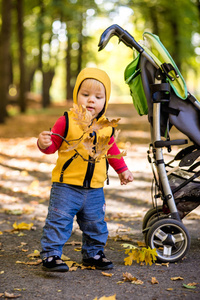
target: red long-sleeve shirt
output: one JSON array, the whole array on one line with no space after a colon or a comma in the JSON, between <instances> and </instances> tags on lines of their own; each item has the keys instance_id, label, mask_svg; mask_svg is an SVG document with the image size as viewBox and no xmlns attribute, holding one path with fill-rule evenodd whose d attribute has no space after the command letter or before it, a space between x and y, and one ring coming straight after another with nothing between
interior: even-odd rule
<instances>
[{"instance_id":1,"label":"red long-sleeve shirt","mask_svg":"<svg viewBox=\"0 0 200 300\"><path fill-rule=\"evenodd\" d=\"M52 145L45 149L41 149L38 144L38 146L41 152L45 153L46 154L52 154L54 153L58 150L61 145L63 141L59 136L53 135L51 137L52 143ZM109 158L108 160L109 164L113 167L115 171L119 174L123 172L128 169L123 158L123 157L119 159L115 158ZM66 125L65 116L61 116L56 122L53 127L52 130L53 133L56 133L62 136L64 136L65 130ZM112 136L109 142L109 144L113 144L109 150L108 150L107 154L114 155L116 155L120 153L120 151L116 144L113 136Z\"/></svg>"}]
</instances>

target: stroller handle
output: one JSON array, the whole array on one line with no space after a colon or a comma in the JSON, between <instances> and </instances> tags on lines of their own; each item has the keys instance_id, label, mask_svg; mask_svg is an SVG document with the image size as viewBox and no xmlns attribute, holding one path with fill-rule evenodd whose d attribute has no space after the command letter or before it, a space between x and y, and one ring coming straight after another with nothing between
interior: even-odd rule
<instances>
[{"instance_id":1,"label":"stroller handle","mask_svg":"<svg viewBox=\"0 0 200 300\"><path fill-rule=\"evenodd\" d=\"M144 56L145 56L148 61L157 69L159 69L159 67L155 62L151 56L147 54L143 48L136 42L133 36L128 33L128 32L118 25L116 24L114 24L107 28L101 35L98 45L99 49L97 50L99 51L103 50L108 43L112 36L117 35L115 36L119 37L119 42L121 42L121 40L124 44L132 49L134 48L140 53Z\"/></svg>"},{"instance_id":2,"label":"stroller handle","mask_svg":"<svg viewBox=\"0 0 200 300\"><path fill-rule=\"evenodd\" d=\"M111 38L111 37L115 35L119 37L119 42L121 41L127 46L131 48L135 48L138 52L142 53L144 50L135 40L129 33L118 25L116 24L114 24L107 28L102 34L100 38L99 45L98 43L99 51L100 51L105 48L105 47Z\"/></svg>"}]
</instances>

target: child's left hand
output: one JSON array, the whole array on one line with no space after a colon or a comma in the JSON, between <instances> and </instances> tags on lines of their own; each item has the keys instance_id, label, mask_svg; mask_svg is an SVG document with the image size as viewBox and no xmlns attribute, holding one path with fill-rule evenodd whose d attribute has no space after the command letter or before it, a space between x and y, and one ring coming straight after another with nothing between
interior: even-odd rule
<instances>
[{"instance_id":1,"label":"child's left hand","mask_svg":"<svg viewBox=\"0 0 200 300\"><path fill-rule=\"evenodd\" d=\"M133 174L129 171L131 170L127 170L123 172L119 174L118 174L121 184L121 185L125 185L129 182L132 182L134 178L133 179Z\"/></svg>"}]
</instances>

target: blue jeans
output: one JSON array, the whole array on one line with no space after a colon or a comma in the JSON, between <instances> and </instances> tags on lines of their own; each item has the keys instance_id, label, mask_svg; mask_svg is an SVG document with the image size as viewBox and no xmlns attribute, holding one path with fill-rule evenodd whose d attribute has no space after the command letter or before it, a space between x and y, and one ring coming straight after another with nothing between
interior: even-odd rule
<instances>
[{"instance_id":1,"label":"blue jeans","mask_svg":"<svg viewBox=\"0 0 200 300\"><path fill-rule=\"evenodd\" d=\"M107 225L104 220L105 214L105 201L103 188L91 189L86 189L61 183L53 183L51 191L49 207L45 225L43 229L43 234L41 240L42 251L41 254L42 259L50 256L57 255L61 257L63 247L71 235L73 224L73 220L76 215L79 226L82 232L82 250L83 258L88 258L93 257L97 254L99 250L103 250L107 240L108 234Z\"/></svg>"}]
</instances>

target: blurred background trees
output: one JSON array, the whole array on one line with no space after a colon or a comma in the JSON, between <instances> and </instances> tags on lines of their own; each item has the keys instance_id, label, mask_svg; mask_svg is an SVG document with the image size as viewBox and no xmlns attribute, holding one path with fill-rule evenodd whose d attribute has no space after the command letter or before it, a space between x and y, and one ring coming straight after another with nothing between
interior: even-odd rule
<instances>
[{"instance_id":1,"label":"blurred background trees","mask_svg":"<svg viewBox=\"0 0 200 300\"><path fill-rule=\"evenodd\" d=\"M82 68L88 66L94 66L101 67L108 72L112 80L114 99L120 99L120 94L126 101L129 92L123 81L123 75L125 67L132 59L132 51L122 44L118 45L117 37L112 39L104 51L98 52L98 43L101 33L109 26L115 23L121 26L132 34L136 40L141 40L143 31L149 31L158 35L180 69L188 85L188 89L197 96L200 92L198 87L200 56L200 0L176 0L172 1L166 0L43 0L0 0L0 119L0 123L4 123L6 118L10 113L10 104L15 104L18 110L23 113L27 110L28 103L35 100L43 109L56 102L71 101L74 83L77 75Z\"/></svg>"}]
</instances>

